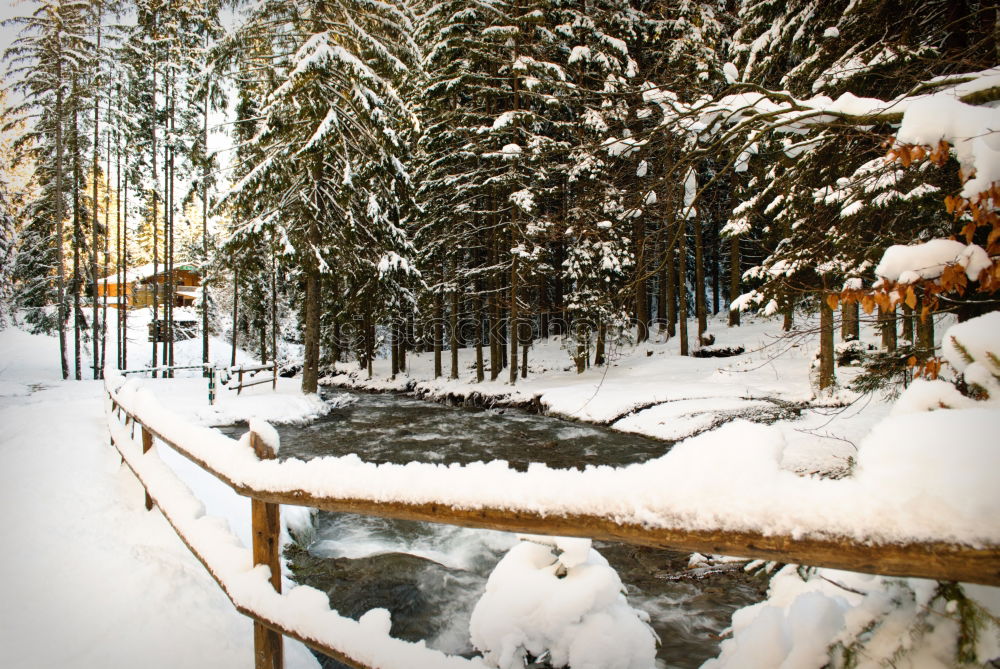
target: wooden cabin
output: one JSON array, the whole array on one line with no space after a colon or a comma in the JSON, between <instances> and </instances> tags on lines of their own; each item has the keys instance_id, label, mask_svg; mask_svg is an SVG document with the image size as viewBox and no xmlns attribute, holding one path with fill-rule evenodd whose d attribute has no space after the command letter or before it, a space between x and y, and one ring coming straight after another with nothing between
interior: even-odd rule
<instances>
[{"instance_id":1,"label":"wooden cabin","mask_svg":"<svg viewBox=\"0 0 1000 669\"><path fill-rule=\"evenodd\" d=\"M112 275L99 280L97 284L99 301L107 296L109 306L117 308L122 305L128 308L143 308L153 306L153 285L157 284L157 302L162 305L166 303L163 286L168 278L163 264L159 264L155 273L152 263L126 270L124 282L120 283L118 275ZM187 263L176 263L173 270L174 295L173 306L178 307L193 306L200 292L201 277L195 266Z\"/></svg>"}]
</instances>

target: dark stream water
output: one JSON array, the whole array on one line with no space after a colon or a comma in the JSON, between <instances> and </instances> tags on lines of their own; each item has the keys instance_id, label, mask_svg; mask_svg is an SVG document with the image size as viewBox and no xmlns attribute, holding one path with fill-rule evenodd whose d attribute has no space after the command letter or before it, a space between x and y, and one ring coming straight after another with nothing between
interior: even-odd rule
<instances>
[{"instance_id":1,"label":"dark stream water","mask_svg":"<svg viewBox=\"0 0 1000 669\"><path fill-rule=\"evenodd\" d=\"M470 655L474 652L468 641L468 619L495 564L517 540L511 534L424 523L320 512L315 523L315 533L286 550L292 578L328 592L333 609L356 619L373 607L386 607L392 614L392 635L409 640L427 639L429 645L455 654ZM671 448L669 443L515 410L478 410L448 407L395 394L372 394L338 391L327 396L337 406L327 416L309 424L276 426L281 436L281 457L307 458L354 453L371 462L467 462L503 459L522 470L531 462L543 462L554 467L581 467L588 464L622 465L658 457ZM688 569L688 554L596 541L594 546L621 575L631 605L647 612L661 641L656 662L662 667L695 667L718 653L718 635L729 625L733 610L764 598L766 579L744 575L741 564L724 564L709 568ZM327 668L343 666L327 658L321 658ZM236 436L246 428L223 429Z\"/></svg>"}]
</instances>

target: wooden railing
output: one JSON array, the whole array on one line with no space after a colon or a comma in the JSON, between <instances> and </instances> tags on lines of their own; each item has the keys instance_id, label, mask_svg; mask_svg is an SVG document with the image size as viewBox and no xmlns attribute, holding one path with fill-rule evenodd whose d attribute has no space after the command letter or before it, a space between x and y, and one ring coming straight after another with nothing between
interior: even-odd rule
<instances>
[{"instance_id":1,"label":"wooden railing","mask_svg":"<svg viewBox=\"0 0 1000 669\"><path fill-rule=\"evenodd\" d=\"M158 501L156 493L150 491L142 468L122 444L120 420L123 415L126 426L141 427L143 454L151 448L155 437L252 502L253 562L270 568L270 582L280 594L279 530L278 504L306 506L334 512L348 512L395 519L422 521L477 528L549 535L586 537L675 550L728 555L902 577L915 577L1000 586L1000 546L992 545L979 548L945 542L881 543L834 537L768 535L758 532L645 526L636 522L621 522L609 516L553 513L505 508L463 508L441 503L387 502L372 498L319 496L297 488L257 490L210 463L193 448L178 442L154 427L143 423L134 411L123 405L111 383L105 382L112 409L109 418L113 443L147 491L147 509L157 504L175 530L229 596L237 610L255 620L256 668L277 669L281 667L281 635L289 636L345 664L363 669L373 666L333 643L304 633L237 598L204 554L193 544ZM261 461L275 457L259 435L251 431L249 442ZM442 666L468 666L462 658L448 656ZM387 637L387 643L406 643Z\"/></svg>"},{"instance_id":2,"label":"wooden railing","mask_svg":"<svg viewBox=\"0 0 1000 669\"><path fill-rule=\"evenodd\" d=\"M237 386L232 386L226 383L224 387L231 390L235 389L238 396L243 389L265 383L272 383L272 389L276 389L278 374L278 364L276 360L273 363L248 367L243 366L231 367L227 371L231 377L234 373L237 377ZM244 374L250 374L252 379L259 371L271 370L272 374L267 378L244 382Z\"/></svg>"}]
</instances>

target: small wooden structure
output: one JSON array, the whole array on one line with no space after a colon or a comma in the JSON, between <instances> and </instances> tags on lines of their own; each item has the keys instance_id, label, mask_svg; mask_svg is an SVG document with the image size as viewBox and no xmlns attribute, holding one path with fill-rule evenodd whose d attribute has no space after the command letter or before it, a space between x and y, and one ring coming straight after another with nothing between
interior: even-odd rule
<instances>
[{"instance_id":1,"label":"small wooden structure","mask_svg":"<svg viewBox=\"0 0 1000 669\"><path fill-rule=\"evenodd\" d=\"M129 269L125 274L124 282L120 282L117 274L100 279L97 283L98 299L108 297L108 307L141 308L153 306L153 285L157 285L157 300L160 305L167 303L164 287L169 274L163 264L159 264L155 271L152 263ZM193 306L200 292L201 276L194 264L178 263L173 266L173 306L182 307Z\"/></svg>"}]
</instances>

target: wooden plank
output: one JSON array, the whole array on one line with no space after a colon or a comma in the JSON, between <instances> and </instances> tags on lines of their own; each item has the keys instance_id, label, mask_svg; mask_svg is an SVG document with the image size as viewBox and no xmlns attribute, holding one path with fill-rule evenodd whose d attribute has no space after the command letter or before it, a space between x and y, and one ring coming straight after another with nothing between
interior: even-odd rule
<instances>
[{"instance_id":1,"label":"wooden plank","mask_svg":"<svg viewBox=\"0 0 1000 669\"><path fill-rule=\"evenodd\" d=\"M152 448L153 442L153 435L144 425L141 430L142 440L142 451L144 455ZM153 502L148 490L145 491L145 507L147 511L151 510L153 506Z\"/></svg>"},{"instance_id":2,"label":"wooden plank","mask_svg":"<svg viewBox=\"0 0 1000 669\"><path fill-rule=\"evenodd\" d=\"M270 570L270 581L276 592L281 593L280 537L281 530L278 504L265 502L252 497L251 501L253 557L254 565L267 565ZM281 634L259 622L254 623L255 669L283 669L283 643ZM262 460L276 459L276 453L257 433L250 431L250 443L257 457Z\"/></svg>"},{"instance_id":3,"label":"wooden plank","mask_svg":"<svg viewBox=\"0 0 1000 669\"><path fill-rule=\"evenodd\" d=\"M514 532L586 537L674 550L727 555L801 564L892 576L949 580L1000 586L1000 546L973 547L946 542L887 543L833 535L797 537L730 530L698 530L681 527L649 527L639 524L620 523L609 517L580 514L544 514L527 510L494 508L464 509L442 504L389 502L354 498L317 497L301 490L257 491L235 482L180 446L152 431L158 438L242 495L271 503L307 506L334 512L349 512L382 517Z\"/></svg>"}]
</instances>

